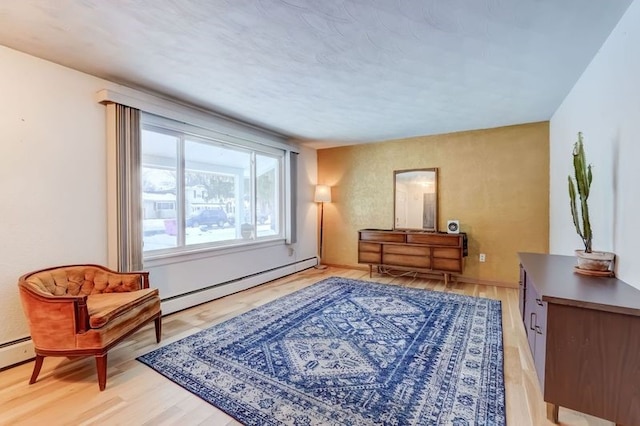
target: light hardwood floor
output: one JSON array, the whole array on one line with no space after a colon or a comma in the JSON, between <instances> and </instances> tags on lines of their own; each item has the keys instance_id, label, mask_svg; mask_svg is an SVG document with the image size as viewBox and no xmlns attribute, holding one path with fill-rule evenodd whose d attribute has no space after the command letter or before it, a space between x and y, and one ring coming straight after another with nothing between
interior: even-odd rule
<instances>
[{"instance_id":1,"label":"light hardwood floor","mask_svg":"<svg viewBox=\"0 0 640 426\"><path fill-rule=\"evenodd\" d=\"M0 372L0 425L184 425L239 425L237 421L134 359L157 347L152 324L141 330L109 352L107 388L102 393L98 390L94 358L46 358L37 383L28 385L33 366L33 361ZM365 271L330 267L325 270L312 269L290 276L164 317L162 346L328 277L338 276L502 300L507 424L515 426L552 425L545 418L545 409L523 327L519 318L517 289L462 283L450 283L445 287L444 282L426 279L398 278L376 275L371 280ZM560 408L560 421L562 425L600 426L612 423Z\"/></svg>"}]
</instances>

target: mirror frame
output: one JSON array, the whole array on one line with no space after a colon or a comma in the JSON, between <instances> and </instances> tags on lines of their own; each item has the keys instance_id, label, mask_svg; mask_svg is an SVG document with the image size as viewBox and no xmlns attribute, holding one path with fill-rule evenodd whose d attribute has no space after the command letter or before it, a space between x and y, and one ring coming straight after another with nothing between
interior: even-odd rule
<instances>
[{"instance_id":1,"label":"mirror frame","mask_svg":"<svg viewBox=\"0 0 640 426\"><path fill-rule=\"evenodd\" d=\"M416 169L398 170L394 171L394 181L393 200L394 208L393 215L394 230L419 230L433 232L438 232L438 168L423 168L421 169ZM401 227L397 226L397 222L398 202L397 197L398 175L405 173L415 173L417 172L425 172L425 174L433 175L435 199L431 206L429 208L434 218L433 226L424 227L424 222L422 227ZM424 218L424 211L423 216Z\"/></svg>"}]
</instances>

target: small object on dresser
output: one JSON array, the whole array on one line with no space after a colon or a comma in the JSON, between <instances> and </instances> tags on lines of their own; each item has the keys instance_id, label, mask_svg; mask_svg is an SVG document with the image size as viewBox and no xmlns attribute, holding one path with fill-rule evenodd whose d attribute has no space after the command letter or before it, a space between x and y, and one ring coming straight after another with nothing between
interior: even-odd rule
<instances>
[{"instance_id":1,"label":"small object on dresser","mask_svg":"<svg viewBox=\"0 0 640 426\"><path fill-rule=\"evenodd\" d=\"M448 220L447 223L447 233L454 234L458 234L460 231L459 221L457 220Z\"/></svg>"},{"instance_id":2,"label":"small object on dresser","mask_svg":"<svg viewBox=\"0 0 640 426\"><path fill-rule=\"evenodd\" d=\"M575 250L578 265L573 271L590 276L613 276L613 265L615 254L608 252L598 252L592 250L592 242L593 236L589 219L588 198L593 177L591 164L587 164L583 141L582 133L578 131L578 139L575 143L572 152L574 172L568 176L570 203L572 219L577 233L584 243L584 250ZM601 275L602 271L606 272L611 271L611 275Z\"/></svg>"},{"instance_id":3,"label":"small object on dresser","mask_svg":"<svg viewBox=\"0 0 640 426\"><path fill-rule=\"evenodd\" d=\"M615 254L610 252L604 252L594 251L587 253L582 250L576 250L575 252L577 260L577 266L575 266L574 271L583 275L596 276L602 276L609 277L614 276L614 268Z\"/></svg>"}]
</instances>

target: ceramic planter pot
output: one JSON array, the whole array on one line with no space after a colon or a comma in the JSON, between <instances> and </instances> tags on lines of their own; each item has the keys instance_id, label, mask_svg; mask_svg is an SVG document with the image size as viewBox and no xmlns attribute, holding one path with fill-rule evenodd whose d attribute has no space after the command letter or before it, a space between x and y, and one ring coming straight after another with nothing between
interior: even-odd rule
<instances>
[{"instance_id":1,"label":"ceramic planter pot","mask_svg":"<svg viewBox=\"0 0 640 426\"><path fill-rule=\"evenodd\" d=\"M594 251L590 253L585 253L584 250L576 250L575 253L577 258L578 268L585 270L596 271L613 271L613 263L615 258L615 254L610 252L598 252Z\"/></svg>"}]
</instances>

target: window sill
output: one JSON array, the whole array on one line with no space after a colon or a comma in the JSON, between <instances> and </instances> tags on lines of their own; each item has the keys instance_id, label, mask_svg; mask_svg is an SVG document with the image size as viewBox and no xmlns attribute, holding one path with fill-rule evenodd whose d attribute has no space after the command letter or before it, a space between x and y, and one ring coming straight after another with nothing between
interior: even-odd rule
<instances>
[{"instance_id":1,"label":"window sill","mask_svg":"<svg viewBox=\"0 0 640 426\"><path fill-rule=\"evenodd\" d=\"M146 255L143 260L144 269L152 267L177 263L181 263L208 258L215 256L228 255L236 253L246 252L274 246L282 246L286 244L284 238L279 238L266 241L257 241L249 243L239 243L235 245L228 245L221 247L212 247L187 249L170 253L166 253L150 255Z\"/></svg>"}]
</instances>

